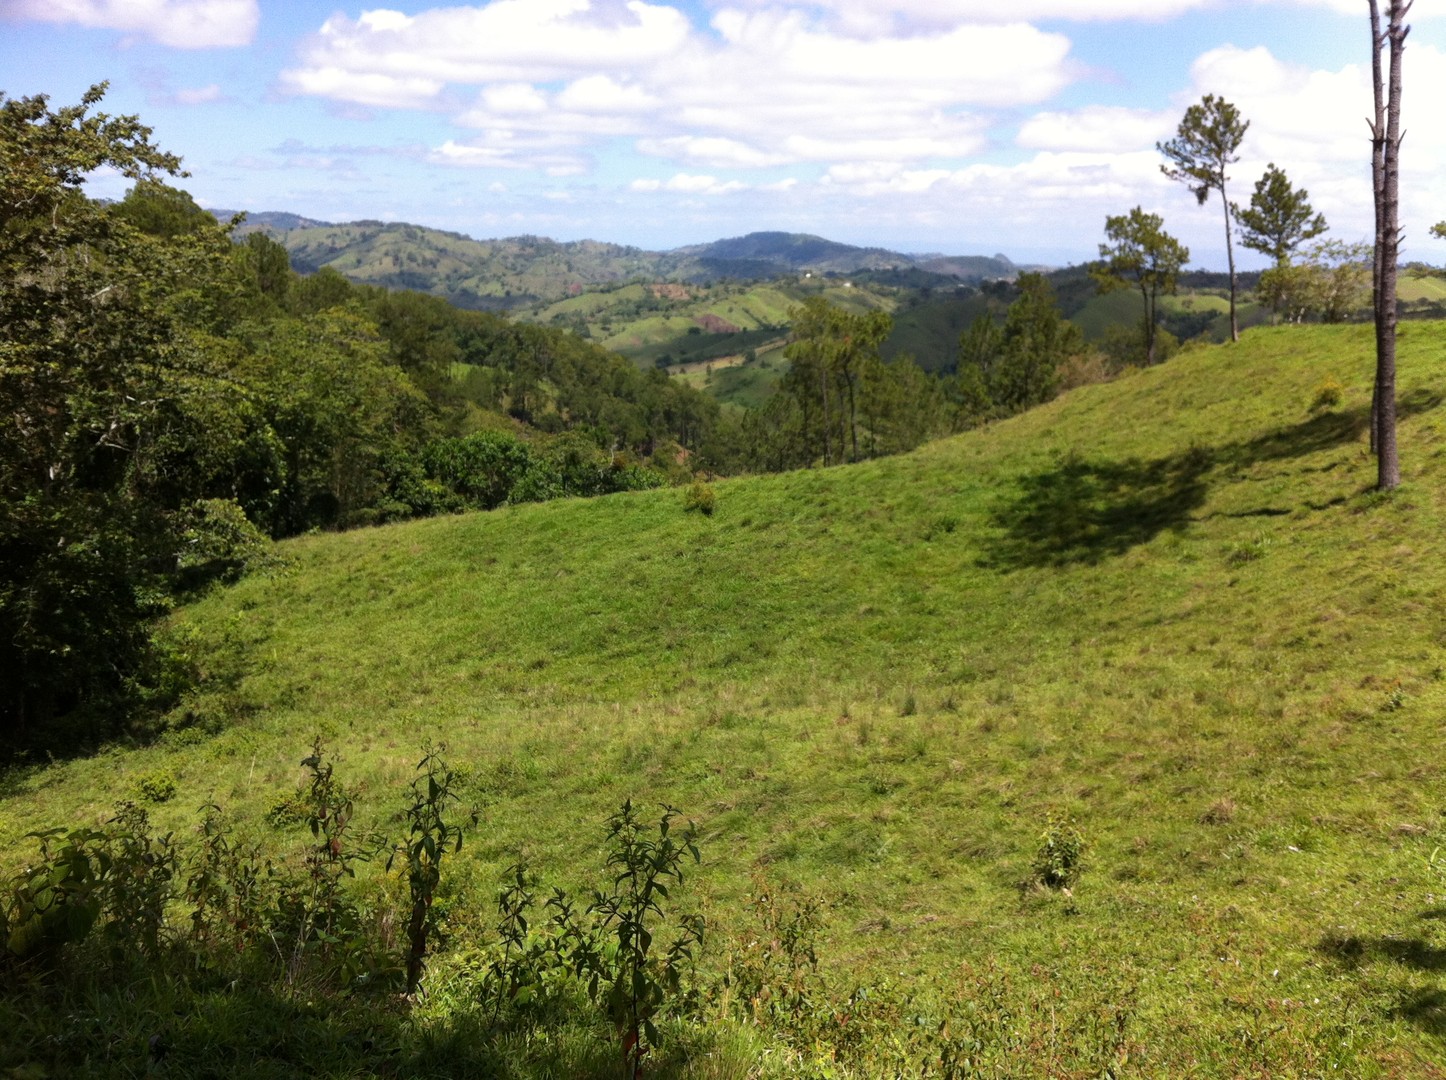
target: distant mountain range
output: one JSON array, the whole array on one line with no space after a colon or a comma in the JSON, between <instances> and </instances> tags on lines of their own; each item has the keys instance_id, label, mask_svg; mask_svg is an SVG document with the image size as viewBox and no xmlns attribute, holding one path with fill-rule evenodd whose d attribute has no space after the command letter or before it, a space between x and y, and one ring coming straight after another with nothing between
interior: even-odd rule
<instances>
[{"instance_id":1,"label":"distant mountain range","mask_svg":"<svg viewBox=\"0 0 1446 1080\"><path fill-rule=\"evenodd\" d=\"M1015 276L1022 269L1004 255L976 256L917 255L848 245L806 234L764 232L661 252L594 241L559 242L532 236L485 240L410 224L373 221L330 223L287 212L249 213L239 232L265 231L288 249L294 268L306 274L327 266L358 282L434 293L464 307L497 310L525 307L632 281L699 283L728 280L759 281L795 273L905 275L911 285L949 286ZM236 211L211 210L221 221L229 220Z\"/></svg>"}]
</instances>

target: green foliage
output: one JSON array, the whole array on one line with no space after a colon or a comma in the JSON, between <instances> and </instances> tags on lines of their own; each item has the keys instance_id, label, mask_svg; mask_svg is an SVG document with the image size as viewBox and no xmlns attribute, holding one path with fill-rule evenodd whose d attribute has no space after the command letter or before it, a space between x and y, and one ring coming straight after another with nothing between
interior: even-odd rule
<instances>
[{"instance_id":1,"label":"green foliage","mask_svg":"<svg viewBox=\"0 0 1446 1080\"><path fill-rule=\"evenodd\" d=\"M1127 287L1132 283L1140 292L1143 305L1143 327L1145 342L1145 364L1153 364L1162 358L1158 354L1158 301L1161 294L1173 294L1177 288L1180 269L1189 261L1189 250L1163 229L1163 219L1158 215L1146 213L1138 206L1127 214L1106 217L1105 233L1110 242L1099 246L1102 263L1090 271L1101 292Z\"/></svg>"},{"instance_id":2,"label":"green foliage","mask_svg":"<svg viewBox=\"0 0 1446 1080\"><path fill-rule=\"evenodd\" d=\"M1128 367L1149 367L1149 343L1143 320L1135 324L1112 323L1095 344L1106 359L1109 369L1114 373ZM1165 363L1179 352L1180 342L1166 327L1158 326L1154 335L1155 363Z\"/></svg>"},{"instance_id":3,"label":"green foliage","mask_svg":"<svg viewBox=\"0 0 1446 1080\"><path fill-rule=\"evenodd\" d=\"M105 834L90 829L54 829L30 835L39 842L38 860L12 880L0 919L0 928L6 932L6 958L12 960L46 959L46 955L66 944L84 940L102 912L101 883L107 866L100 846Z\"/></svg>"},{"instance_id":4,"label":"green foliage","mask_svg":"<svg viewBox=\"0 0 1446 1080\"><path fill-rule=\"evenodd\" d=\"M177 788L174 775L167 770L159 770L141 777L136 783L136 791L141 800L155 804L168 802L175 795Z\"/></svg>"},{"instance_id":5,"label":"green foliage","mask_svg":"<svg viewBox=\"0 0 1446 1080\"><path fill-rule=\"evenodd\" d=\"M1157 143L1157 148L1168 160L1160 169L1168 177L1186 184L1202 206L1213 189L1224 193L1228 167L1238 160L1238 149L1249 126L1249 121L1242 121L1235 106L1212 94L1206 94L1199 103L1188 107L1179 125L1175 138L1163 143Z\"/></svg>"},{"instance_id":6,"label":"green foliage","mask_svg":"<svg viewBox=\"0 0 1446 1080\"><path fill-rule=\"evenodd\" d=\"M683 506L685 512L697 512L705 516L712 516L716 507L716 495L712 486L704 483L700 480L696 480L684 491Z\"/></svg>"},{"instance_id":7,"label":"green foliage","mask_svg":"<svg viewBox=\"0 0 1446 1080\"><path fill-rule=\"evenodd\" d=\"M879 350L892 325L888 315L878 310L852 313L813 295L792 312L793 339L783 353L792 365L763 409L746 417L743 436L758 469L778 469L821 462L826 465L886 455L913 448L931 435L954 430L955 420L941 380L922 371L908 356L884 364Z\"/></svg>"},{"instance_id":8,"label":"green foliage","mask_svg":"<svg viewBox=\"0 0 1446 1080\"><path fill-rule=\"evenodd\" d=\"M1243 209L1237 204L1231 204L1231 213L1241 229L1241 244L1270 257L1276 265L1286 264L1299 245L1327 231L1328 227L1322 214L1314 212L1305 189L1295 189L1284 172L1271 163L1262 178L1257 182L1248 207Z\"/></svg>"},{"instance_id":9,"label":"green foliage","mask_svg":"<svg viewBox=\"0 0 1446 1080\"><path fill-rule=\"evenodd\" d=\"M665 805L653 837L628 801L609 819L607 871L614 876L610 885L594 891L583 916L591 925L569 928L575 940L571 959L591 998L617 1031L627 1076L640 1077L644 1055L663 1045L658 1023L670 1009L676 1009L684 976L703 941L705 923L699 914L680 915L678 932L664 949L654 950L654 938L669 916L670 888L684 884L686 860L700 861L695 830L690 822L677 836L672 829L680 811Z\"/></svg>"},{"instance_id":10,"label":"green foliage","mask_svg":"<svg viewBox=\"0 0 1446 1080\"><path fill-rule=\"evenodd\" d=\"M138 119L90 112L105 92L104 84L87 91L79 105L50 111L45 97L0 100L0 409L7 418L0 435L0 665L11 674L0 694L0 744L84 744L113 728L131 703L130 681L147 661L146 618L161 608L163 571L179 547L176 489L190 488L206 454L174 455L169 442L194 404L212 394L214 364L182 320L207 315L202 286L224 262L225 240L219 229L168 241L152 237L79 193L85 175L105 165L136 181L179 169L179 160L154 148ZM75 722L62 733L52 722L68 714Z\"/></svg>"},{"instance_id":11,"label":"green foliage","mask_svg":"<svg viewBox=\"0 0 1446 1080\"><path fill-rule=\"evenodd\" d=\"M188 524L181 538L183 545L177 557L177 568L183 573L183 581L219 579L233 581L248 572L279 565L280 561L269 538L254 525L239 505L232 499L202 499L195 504Z\"/></svg>"},{"instance_id":12,"label":"green foliage","mask_svg":"<svg viewBox=\"0 0 1446 1080\"><path fill-rule=\"evenodd\" d=\"M1047 888L1064 890L1071 889L1077 882L1082 869L1082 863L1085 846L1084 838L1074 821L1070 817L1050 815L1041 839L1041 844L1032 864L1033 881Z\"/></svg>"},{"instance_id":13,"label":"green foliage","mask_svg":"<svg viewBox=\"0 0 1446 1080\"><path fill-rule=\"evenodd\" d=\"M1080 330L1061 317L1052 288L1042 274L1026 273L1018 278L1019 297L1009 306L999 340L999 352L987 372L986 380L993 406L1006 414L1022 411L1051 399L1057 390L1060 366L1066 358L1084 351L1084 343Z\"/></svg>"},{"instance_id":14,"label":"green foliage","mask_svg":"<svg viewBox=\"0 0 1446 1080\"><path fill-rule=\"evenodd\" d=\"M1314 393L1308 410L1313 414L1330 410L1339 407L1344 400L1345 388L1335 376L1329 376L1319 384Z\"/></svg>"},{"instance_id":15,"label":"green foliage","mask_svg":"<svg viewBox=\"0 0 1446 1080\"><path fill-rule=\"evenodd\" d=\"M823 922L822 905L813 897L783 899L762 878L756 879L751 904L755 924L742 934L731 952L721 982L733 1011L751 1023L805 1035L827 993L819 972L818 939Z\"/></svg>"},{"instance_id":16,"label":"green foliage","mask_svg":"<svg viewBox=\"0 0 1446 1080\"><path fill-rule=\"evenodd\" d=\"M1350 244L1339 241L1319 241L1305 250L1299 263L1278 265L1263 273L1257 289L1260 298L1289 321L1298 322L1313 319L1328 323L1342 322L1360 316L1370 303L1372 246L1366 243Z\"/></svg>"},{"instance_id":17,"label":"green foliage","mask_svg":"<svg viewBox=\"0 0 1446 1080\"><path fill-rule=\"evenodd\" d=\"M446 439L433 442L424 449L421 460L428 476L440 482L474 508L490 509L503 505L534 464L530 449L514 436L501 432L483 431L458 439Z\"/></svg>"},{"instance_id":18,"label":"green foliage","mask_svg":"<svg viewBox=\"0 0 1446 1080\"><path fill-rule=\"evenodd\" d=\"M387 861L388 870L399 853L404 857L411 904L407 925L407 948L405 960L406 993L415 994L420 987L430 940L435 936L438 921L434 907L444 857L461 851L464 835L462 827L449 816L456 799L457 774L440 758L441 748L430 748L417 765L418 776L411 785L411 802L404 812L410 834Z\"/></svg>"},{"instance_id":19,"label":"green foliage","mask_svg":"<svg viewBox=\"0 0 1446 1080\"><path fill-rule=\"evenodd\" d=\"M966 424L1012 415L1052 399L1058 391L1061 365L1086 351L1080 330L1062 317L1053 288L1043 274L1023 273L1016 282L1016 295L1000 325L990 314L979 315L959 340L958 373L951 389L960 421Z\"/></svg>"}]
</instances>

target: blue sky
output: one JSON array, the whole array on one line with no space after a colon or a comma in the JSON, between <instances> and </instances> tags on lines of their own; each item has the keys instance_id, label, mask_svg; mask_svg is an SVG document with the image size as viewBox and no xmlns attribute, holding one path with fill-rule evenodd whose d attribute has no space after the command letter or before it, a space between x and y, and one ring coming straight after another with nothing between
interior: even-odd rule
<instances>
[{"instance_id":1,"label":"blue sky","mask_svg":"<svg viewBox=\"0 0 1446 1080\"><path fill-rule=\"evenodd\" d=\"M1194 266L1224 267L1219 203L1200 208L1186 189L1160 176L1155 141L1170 137L1185 107L1210 91L1228 97L1252 123L1230 191L1242 203L1269 161L1307 188L1341 240L1364 240L1372 229L1365 116L1371 110L1366 0L790 0L495 0L451 7L399 0L375 7L293 0L0 0L0 91L73 103L90 83L110 80L106 111L139 114L193 174L183 185L208 207L289 210L328 220L402 219L483 237L532 234L664 248L775 228L910 251L1004 253L1021 262L1076 263L1094 256L1106 217L1142 204L1192 248ZM1446 262L1446 243L1427 238L1429 224L1446 217L1445 0L1417 0L1407 55L1403 207L1408 257ZM91 190L117 196L118 181L100 176Z\"/></svg>"}]
</instances>

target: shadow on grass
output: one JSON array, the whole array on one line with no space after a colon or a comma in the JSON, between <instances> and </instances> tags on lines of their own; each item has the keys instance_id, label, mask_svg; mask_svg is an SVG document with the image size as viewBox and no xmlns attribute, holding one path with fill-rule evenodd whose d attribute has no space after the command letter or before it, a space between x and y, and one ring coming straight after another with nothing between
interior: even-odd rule
<instances>
[{"instance_id":1,"label":"shadow on grass","mask_svg":"<svg viewBox=\"0 0 1446 1080\"><path fill-rule=\"evenodd\" d=\"M1332 934L1325 937L1317 947L1319 951L1348 970L1353 970L1368 962L1389 961L1418 972L1435 974L1446 970L1446 950L1419 938L1341 936ZM1446 1038L1446 991L1435 989L1420 989L1405 995L1391 1013L1440 1038ZM1421 918L1438 918L1440 912L1436 909L1422 914Z\"/></svg>"},{"instance_id":2,"label":"shadow on grass","mask_svg":"<svg viewBox=\"0 0 1446 1080\"><path fill-rule=\"evenodd\" d=\"M983 559L984 565L997 569L1093 564L1121 554L1169 529L1184 529L1208 492L1204 477L1214 463L1210 452L1194 448L1186 453L1153 461L1091 462L1070 456L1051 469L1022 478L1018 496L994 512L994 522L1005 534Z\"/></svg>"},{"instance_id":3,"label":"shadow on grass","mask_svg":"<svg viewBox=\"0 0 1446 1080\"><path fill-rule=\"evenodd\" d=\"M993 511L993 523L1003 534L980 560L985 567L1004 570L1097 563L1121 555L1165 532L1186 529L1207 496L1211 474L1218 469L1238 470L1260 463L1302 457L1360 440L1369 428L1368 407L1318 414L1300 423L1213 448L1195 446L1177 454L1148 461L1089 461L1072 454L1046 470L1021 477L1016 496ZM1443 394L1421 388L1399 399L1397 416L1404 418L1435 408L1443 402ZM1290 507L1271 507L1234 515L1271 517L1291 514Z\"/></svg>"}]
</instances>

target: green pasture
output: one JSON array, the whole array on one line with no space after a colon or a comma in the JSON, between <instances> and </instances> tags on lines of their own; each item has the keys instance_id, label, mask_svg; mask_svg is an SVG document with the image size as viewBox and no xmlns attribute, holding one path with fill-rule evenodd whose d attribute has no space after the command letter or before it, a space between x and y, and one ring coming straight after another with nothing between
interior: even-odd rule
<instances>
[{"instance_id":1,"label":"green pasture","mask_svg":"<svg viewBox=\"0 0 1446 1080\"><path fill-rule=\"evenodd\" d=\"M297 785L314 735L331 745L365 824L386 827L424 745L445 743L482 818L444 884L448 941L431 977L451 987L492 925L499 873L521 854L552 881L580 887L600 863L601 820L623 800L678 806L699 825L702 862L677 900L706 911L715 957L751 932L746 897L766 888L821 903L820 965L834 987L915 992L962 1023L979 1014L1022 1040L1012 1070L987 1075L1155 1077L1446 1076L1446 881L1427 861L1446 840L1446 323L1413 323L1400 338L1401 489L1378 497L1366 438L1373 358L1369 327L1254 328L1238 344L1190 349L1162 366L1076 391L1015 419L868 464L717 482L714 514L688 513L678 489L556 502L300 539L281 545L289 568L218 591L176 612L168 632L208 677L155 744L11 772L0 787L0 851L18 864L32 829L102 821L151 774L174 776L179 794L152 812L166 828L193 829L198 804L224 803L262 844L280 844L266 811ZM755 1031L676 1075L884 1075L782 1049ZM1036 866L1045 832L1069 821L1085 841L1081 876L1068 892L1039 886ZM1312 408L1329 379L1345 387L1340 403Z\"/></svg>"}]
</instances>

